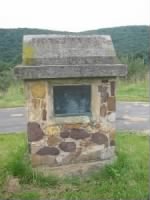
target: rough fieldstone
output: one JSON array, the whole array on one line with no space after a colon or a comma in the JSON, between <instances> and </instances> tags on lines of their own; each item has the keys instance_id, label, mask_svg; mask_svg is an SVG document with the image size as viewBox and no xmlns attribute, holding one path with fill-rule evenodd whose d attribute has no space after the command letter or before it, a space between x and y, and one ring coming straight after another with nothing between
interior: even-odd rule
<instances>
[{"instance_id":1,"label":"rough fieldstone","mask_svg":"<svg viewBox=\"0 0 150 200\"><path fill-rule=\"evenodd\" d=\"M99 124L98 122L96 125L95 123L95 128L99 129L101 126L100 122Z\"/></svg>"},{"instance_id":2,"label":"rough fieldstone","mask_svg":"<svg viewBox=\"0 0 150 200\"><path fill-rule=\"evenodd\" d=\"M110 115L109 113L107 117L108 121L113 122L115 122L116 116L117 115L113 112L110 113Z\"/></svg>"},{"instance_id":3,"label":"rough fieldstone","mask_svg":"<svg viewBox=\"0 0 150 200\"><path fill-rule=\"evenodd\" d=\"M115 96L115 81L112 81L111 84L111 96Z\"/></svg>"},{"instance_id":4,"label":"rough fieldstone","mask_svg":"<svg viewBox=\"0 0 150 200\"><path fill-rule=\"evenodd\" d=\"M77 140L80 139L84 139L90 136L91 135L84 130L82 129L71 129L70 136L72 138Z\"/></svg>"},{"instance_id":5,"label":"rough fieldstone","mask_svg":"<svg viewBox=\"0 0 150 200\"><path fill-rule=\"evenodd\" d=\"M69 153L71 152L61 152L61 154L60 154L56 157L56 161L58 164L59 165L69 164L73 162L73 159L74 161L76 157L75 154L76 156L75 152Z\"/></svg>"},{"instance_id":6,"label":"rough fieldstone","mask_svg":"<svg viewBox=\"0 0 150 200\"><path fill-rule=\"evenodd\" d=\"M107 113L107 108L105 104L103 104L100 108L100 115L101 117L105 117Z\"/></svg>"},{"instance_id":7,"label":"rough fieldstone","mask_svg":"<svg viewBox=\"0 0 150 200\"><path fill-rule=\"evenodd\" d=\"M85 148L91 145L92 143L90 139L88 138L86 139L84 139L80 141L80 146L81 148Z\"/></svg>"},{"instance_id":8,"label":"rough fieldstone","mask_svg":"<svg viewBox=\"0 0 150 200\"><path fill-rule=\"evenodd\" d=\"M42 113L42 120L45 121L46 121L47 117L47 112L44 108L43 110Z\"/></svg>"},{"instance_id":9,"label":"rough fieldstone","mask_svg":"<svg viewBox=\"0 0 150 200\"><path fill-rule=\"evenodd\" d=\"M28 152L31 153L31 145L32 144L28 143Z\"/></svg>"},{"instance_id":10,"label":"rough fieldstone","mask_svg":"<svg viewBox=\"0 0 150 200\"><path fill-rule=\"evenodd\" d=\"M89 161L93 161L100 160L101 151L104 149L105 145L93 145L95 146L90 146L90 147L85 149L76 159L77 161L82 162Z\"/></svg>"},{"instance_id":11,"label":"rough fieldstone","mask_svg":"<svg viewBox=\"0 0 150 200\"><path fill-rule=\"evenodd\" d=\"M59 144L60 149L61 149L65 152L74 152L76 149L76 144L73 142L63 142Z\"/></svg>"},{"instance_id":12,"label":"rough fieldstone","mask_svg":"<svg viewBox=\"0 0 150 200\"><path fill-rule=\"evenodd\" d=\"M45 130L46 134L49 135L59 135L60 134L60 130L59 126L55 125L57 126L53 125L55 126L52 125L50 125L46 127Z\"/></svg>"},{"instance_id":13,"label":"rough fieldstone","mask_svg":"<svg viewBox=\"0 0 150 200\"><path fill-rule=\"evenodd\" d=\"M54 135L50 135L49 137L48 135L48 139L47 142L49 146L53 146L58 144L60 142L60 138Z\"/></svg>"},{"instance_id":14,"label":"rough fieldstone","mask_svg":"<svg viewBox=\"0 0 150 200\"><path fill-rule=\"evenodd\" d=\"M42 100L41 101L41 109L46 109L46 102Z\"/></svg>"},{"instance_id":15,"label":"rough fieldstone","mask_svg":"<svg viewBox=\"0 0 150 200\"><path fill-rule=\"evenodd\" d=\"M99 86L99 91L101 94L101 103L103 103L107 102L108 97L109 95L107 91L107 86L101 86L103 85Z\"/></svg>"},{"instance_id":16,"label":"rough fieldstone","mask_svg":"<svg viewBox=\"0 0 150 200\"><path fill-rule=\"evenodd\" d=\"M68 130L64 130L64 131L60 133L60 136L63 138L68 138L70 136L70 132Z\"/></svg>"},{"instance_id":17,"label":"rough fieldstone","mask_svg":"<svg viewBox=\"0 0 150 200\"><path fill-rule=\"evenodd\" d=\"M113 140L110 141L110 146L115 146L115 141Z\"/></svg>"},{"instance_id":18,"label":"rough fieldstone","mask_svg":"<svg viewBox=\"0 0 150 200\"><path fill-rule=\"evenodd\" d=\"M115 140L115 132L116 132L114 128L113 131L112 129L109 133L109 137L110 135L111 140Z\"/></svg>"},{"instance_id":19,"label":"rough fieldstone","mask_svg":"<svg viewBox=\"0 0 150 200\"><path fill-rule=\"evenodd\" d=\"M108 83L108 80L104 80L106 79L102 80L102 83Z\"/></svg>"},{"instance_id":20,"label":"rough fieldstone","mask_svg":"<svg viewBox=\"0 0 150 200\"><path fill-rule=\"evenodd\" d=\"M37 98L44 98L46 94L46 87L44 82L39 81L37 82L33 82L31 85L31 89L32 97Z\"/></svg>"},{"instance_id":21,"label":"rough fieldstone","mask_svg":"<svg viewBox=\"0 0 150 200\"><path fill-rule=\"evenodd\" d=\"M112 159L110 158L114 157L115 153L115 148L116 147L112 146L108 148L105 148L105 149L101 151L100 155L100 159L103 160Z\"/></svg>"},{"instance_id":22,"label":"rough fieldstone","mask_svg":"<svg viewBox=\"0 0 150 200\"><path fill-rule=\"evenodd\" d=\"M108 143L108 139L106 135L102 133L98 132L94 133L93 132L91 139L93 142L99 145L105 144L107 147Z\"/></svg>"},{"instance_id":23,"label":"rough fieldstone","mask_svg":"<svg viewBox=\"0 0 150 200\"><path fill-rule=\"evenodd\" d=\"M32 162L32 166L35 167L44 165L45 166L46 165L52 167L52 166L56 166L57 164L55 158L55 156L48 155L44 155L40 156L42 155L33 154L31 158Z\"/></svg>"},{"instance_id":24,"label":"rough fieldstone","mask_svg":"<svg viewBox=\"0 0 150 200\"><path fill-rule=\"evenodd\" d=\"M44 134L42 130L43 129L41 129L39 124L35 122L29 122L28 125L27 131L28 135L28 139L30 142L37 141L41 140L43 138Z\"/></svg>"},{"instance_id":25,"label":"rough fieldstone","mask_svg":"<svg viewBox=\"0 0 150 200\"><path fill-rule=\"evenodd\" d=\"M108 110L111 111L115 111L116 109L116 102L115 97L108 97L107 106L108 104Z\"/></svg>"},{"instance_id":26,"label":"rough fieldstone","mask_svg":"<svg viewBox=\"0 0 150 200\"><path fill-rule=\"evenodd\" d=\"M82 123L72 123L72 124L64 124L64 126L63 127L65 130L73 129L73 128L81 128L83 125ZM85 124L84 125L85 125Z\"/></svg>"},{"instance_id":27,"label":"rough fieldstone","mask_svg":"<svg viewBox=\"0 0 150 200\"><path fill-rule=\"evenodd\" d=\"M32 105L34 109L36 109L40 107L40 99L32 99Z\"/></svg>"},{"instance_id":28,"label":"rough fieldstone","mask_svg":"<svg viewBox=\"0 0 150 200\"><path fill-rule=\"evenodd\" d=\"M55 147L44 147L40 149L37 153L39 155L58 155L59 154L59 150Z\"/></svg>"}]
</instances>

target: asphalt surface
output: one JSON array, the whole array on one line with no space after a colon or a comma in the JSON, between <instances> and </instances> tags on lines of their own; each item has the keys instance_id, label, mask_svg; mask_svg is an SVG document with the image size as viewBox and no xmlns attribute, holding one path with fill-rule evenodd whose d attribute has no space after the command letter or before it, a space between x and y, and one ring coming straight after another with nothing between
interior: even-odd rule
<instances>
[{"instance_id":1,"label":"asphalt surface","mask_svg":"<svg viewBox=\"0 0 150 200\"><path fill-rule=\"evenodd\" d=\"M128 102L117 102L117 113L116 117L117 121L117 130L139 131L145 132L146 133L150 133L150 107L149 103L142 103L138 102L134 103ZM25 131L26 131L26 119L25 112L26 114L25 108L21 107L17 108L14 108L0 109L0 133L20 132Z\"/></svg>"}]
</instances>

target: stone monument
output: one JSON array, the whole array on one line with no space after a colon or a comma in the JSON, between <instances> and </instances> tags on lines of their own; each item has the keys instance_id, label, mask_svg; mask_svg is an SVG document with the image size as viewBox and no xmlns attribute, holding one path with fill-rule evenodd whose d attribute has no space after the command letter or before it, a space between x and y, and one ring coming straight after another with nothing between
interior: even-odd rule
<instances>
[{"instance_id":1,"label":"stone monument","mask_svg":"<svg viewBox=\"0 0 150 200\"><path fill-rule=\"evenodd\" d=\"M24 80L27 106L27 132L29 149L32 166L45 172L55 172L62 175L71 174L82 173L94 168L100 167L107 163L111 162L115 156L115 125L116 103L115 91L116 85L116 77L125 76L127 73L127 66L119 63L110 36L102 35L36 35L26 35L23 40L23 64L15 67L15 73L18 78Z\"/></svg>"}]
</instances>

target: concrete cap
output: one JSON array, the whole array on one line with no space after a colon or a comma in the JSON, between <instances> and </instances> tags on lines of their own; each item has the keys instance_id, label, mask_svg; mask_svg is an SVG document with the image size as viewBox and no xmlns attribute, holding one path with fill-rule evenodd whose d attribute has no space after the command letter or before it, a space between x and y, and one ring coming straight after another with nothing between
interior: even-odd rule
<instances>
[{"instance_id":1,"label":"concrete cap","mask_svg":"<svg viewBox=\"0 0 150 200\"><path fill-rule=\"evenodd\" d=\"M104 65L112 65L109 70L114 70L115 66L115 72L113 76L120 76L126 75L127 71L127 67L122 64L122 71L123 72L119 73L119 67L117 72L117 67L121 65L116 56L116 53L110 36L106 35L26 35L23 39L23 65L15 68L15 72L18 77L24 79L29 78L24 75L29 74L28 72L34 71L34 75L30 76L31 79L42 78L57 78L78 77L89 76L88 73L82 74L78 72L75 76L75 71L91 71L90 74L92 77L96 76L106 76L110 74L103 69L103 73L98 73L97 75L97 70L100 70L106 66ZM57 70L61 70L63 65L62 77ZM49 73L44 75L44 69L46 74L46 68ZM52 72L52 70L55 66L55 73ZM84 69L85 66L88 70ZM26 70L26 74L25 72L22 70ZM69 69L69 72L65 71ZM95 65L95 70L93 69ZM104 75L104 70L106 74Z\"/></svg>"}]
</instances>

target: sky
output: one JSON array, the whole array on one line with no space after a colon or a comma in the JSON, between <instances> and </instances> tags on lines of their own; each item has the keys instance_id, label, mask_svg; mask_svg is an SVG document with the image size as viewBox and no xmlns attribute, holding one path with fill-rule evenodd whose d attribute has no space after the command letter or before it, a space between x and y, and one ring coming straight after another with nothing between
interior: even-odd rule
<instances>
[{"instance_id":1,"label":"sky","mask_svg":"<svg viewBox=\"0 0 150 200\"><path fill-rule=\"evenodd\" d=\"M25 28L23 27L32 28L37 28L53 30L69 31L76 32L101 28L112 27L124 26L129 25L150 25L150 0L0 0L0 28Z\"/></svg>"}]
</instances>

